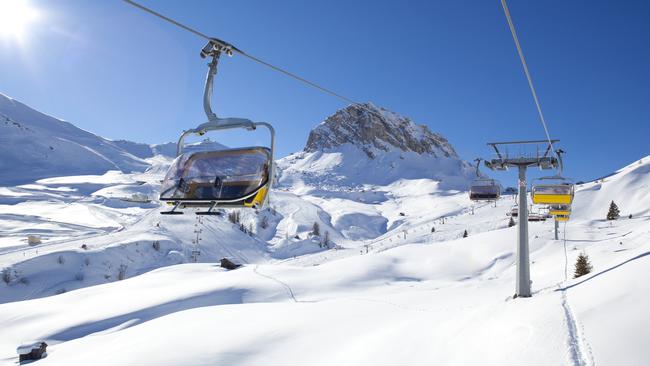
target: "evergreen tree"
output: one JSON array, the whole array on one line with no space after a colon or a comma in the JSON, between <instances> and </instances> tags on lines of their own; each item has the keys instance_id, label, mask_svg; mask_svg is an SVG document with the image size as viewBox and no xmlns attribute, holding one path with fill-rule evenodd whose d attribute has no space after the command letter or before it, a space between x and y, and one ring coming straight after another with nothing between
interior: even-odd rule
<instances>
[{"instance_id":1,"label":"evergreen tree","mask_svg":"<svg viewBox=\"0 0 650 366\"><path fill-rule=\"evenodd\" d=\"M312 227L312 234L315 236L320 236L320 228L318 223L316 222L315 221Z\"/></svg>"},{"instance_id":2,"label":"evergreen tree","mask_svg":"<svg viewBox=\"0 0 650 366\"><path fill-rule=\"evenodd\" d=\"M593 268L589 261L589 259L587 255L583 251L578 257L575 265L574 278L578 278L579 277L587 274L591 272Z\"/></svg>"},{"instance_id":3,"label":"evergreen tree","mask_svg":"<svg viewBox=\"0 0 650 366\"><path fill-rule=\"evenodd\" d=\"M465 230L462 237L464 238L468 237L468 233L467 230Z\"/></svg>"},{"instance_id":4,"label":"evergreen tree","mask_svg":"<svg viewBox=\"0 0 650 366\"><path fill-rule=\"evenodd\" d=\"M516 225L516 224L513 218L511 216L508 224L508 227L512 227Z\"/></svg>"},{"instance_id":5,"label":"evergreen tree","mask_svg":"<svg viewBox=\"0 0 650 366\"><path fill-rule=\"evenodd\" d=\"M618 219L620 215L620 211L617 205L616 205L613 200L610 204L608 213L607 214L607 220L614 220Z\"/></svg>"},{"instance_id":6,"label":"evergreen tree","mask_svg":"<svg viewBox=\"0 0 650 366\"><path fill-rule=\"evenodd\" d=\"M432 233L436 232L435 231L435 227L432 227L431 232Z\"/></svg>"}]
</instances>

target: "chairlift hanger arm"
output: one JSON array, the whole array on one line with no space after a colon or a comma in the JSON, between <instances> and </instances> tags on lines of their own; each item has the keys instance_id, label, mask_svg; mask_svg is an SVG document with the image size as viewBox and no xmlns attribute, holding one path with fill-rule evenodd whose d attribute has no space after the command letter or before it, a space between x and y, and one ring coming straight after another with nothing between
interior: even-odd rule
<instances>
[{"instance_id":1,"label":"chairlift hanger arm","mask_svg":"<svg viewBox=\"0 0 650 366\"><path fill-rule=\"evenodd\" d=\"M479 177L480 177L480 173L479 169L480 163L483 159L479 158L477 158L474 160L476 163L476 176Z\"/></svg>"}]
</instances>

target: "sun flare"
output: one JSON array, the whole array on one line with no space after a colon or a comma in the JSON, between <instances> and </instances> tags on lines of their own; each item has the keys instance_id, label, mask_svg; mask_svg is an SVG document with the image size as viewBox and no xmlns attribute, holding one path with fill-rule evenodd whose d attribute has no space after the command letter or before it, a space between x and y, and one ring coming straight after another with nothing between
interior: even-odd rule
<instances>
[{"instance_id":1,"label":"sun flare","mask_svg":"<svg viewBox=\"0 0 650 366\"><path fill-rule=\"evenodd\" d=\"M30 24L34 22L39 16L38 12L25 0L0 0L0 36L8 36L16 38L20 38L24 35Z\"/></svg>"}]
</instances>

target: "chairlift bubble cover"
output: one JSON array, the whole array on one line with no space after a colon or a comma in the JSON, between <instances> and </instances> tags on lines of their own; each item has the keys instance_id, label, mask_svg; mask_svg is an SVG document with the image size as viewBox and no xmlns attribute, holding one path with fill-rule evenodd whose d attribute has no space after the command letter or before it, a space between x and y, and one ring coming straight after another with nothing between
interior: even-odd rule
<instances>
[{"instance_id":1,"label":"chairlift bubble cover","mask_svg":"<svg viewBox=\"0 0 650 366\"><path fill-rule=\"evenodd\" d=\"M161 189L160 200L164 201L179 202L193 201L204 202L234 202L246 199L262 191L266 194L266 187L270 180L271 162L271 150L265 147L252 147L248 148L186 153L182 154L175 159L165 177Z\"/></svg>"}]
</instances>

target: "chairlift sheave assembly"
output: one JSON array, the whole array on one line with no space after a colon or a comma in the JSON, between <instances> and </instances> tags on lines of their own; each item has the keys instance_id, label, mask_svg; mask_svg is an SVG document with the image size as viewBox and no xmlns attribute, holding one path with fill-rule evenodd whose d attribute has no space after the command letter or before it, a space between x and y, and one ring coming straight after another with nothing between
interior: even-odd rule
<instances>
[{"instance_id":1,"label":"chairlift sheave assembly","mask_svg":"<svg viewBox=\"0 0 650 366\"><path fill-rule=\"evenodd\" d=\"M178 141L176 158L170 167L162 183L160 200L174 206L172 209L160 214L183 214L179 209L190 207L204 207L209 209L196 214L209 215L217 214L214 210L218 207L262 208L268 202L268 194L273 181L274 171L275 132L271 124L264 122L255 122L242 118L218 118L211 108L211 102L214 78L217 72L218 61L221 53L232 55L233 46L217 39L211 39L201 52L201 58L212 57L205 83L203 104L208 121L195 128L183 132ZM183 152L185 138L190 135L201 136L210 131L220 131L236 129L255 130L259 127L267 128L270 134L270 147L260 146L193 152Z\"/></svg>"},{"instance_id":2,"label":"chairlift sheave assembly","mask_svg":"<svg viewBox=\"0 0 650 366\"><path fill-rule=\"evenodd\" d=\"M480 176L479 166L482 159L478 158L474 160L477 162L476 169L476 174L477 178L471 183L469 195L470 200L475 201L495 201L499 199L501 194L501 188L499 184L496 180L489 178L484 178Z\"/></svg>"}]
</instances>

